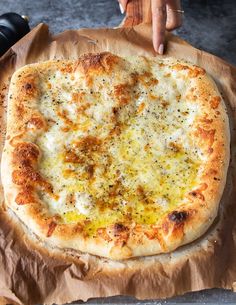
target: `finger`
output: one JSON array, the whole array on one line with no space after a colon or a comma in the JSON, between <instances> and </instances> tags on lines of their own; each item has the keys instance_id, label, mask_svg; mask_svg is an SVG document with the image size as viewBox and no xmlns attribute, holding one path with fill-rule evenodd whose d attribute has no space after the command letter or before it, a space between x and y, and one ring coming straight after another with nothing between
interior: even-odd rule
<instances>
[{"instance_id":1,"label":"finger","mask_svg":"<svg viewBox=\"0 0 236 305\"><path fill-rule=\"evenodd\" d=\"M177 28L181 26L182 24L182 13L175 11L177 10L181 10L181 4L180 0L167 0L167 16L166 29L168 30L172 30Z\"/></svg>"},{"instance_id":2,"label":"finger","mask_svg":"<svg viewBox=\"0 0 236 305\"><path fill-rule=\"evenodd\" d=\"M164 48L164 40L165 36L166 20L167 16L166 15L166 0L152 0L151 2L152 16L153 37L153 44L155 51L159 53L159 54L163 54Z\"/></svg>"},{"instance_id":3,"label":"finger","mask_svg":"<svg viewBox=\"0 0 236 305\"><path fill-rule=\"evenodd\" d=\"M129 0L117 0L119 1L120 9L122 14L126 11L126 7Z\"/></svg>"}]
</instances>

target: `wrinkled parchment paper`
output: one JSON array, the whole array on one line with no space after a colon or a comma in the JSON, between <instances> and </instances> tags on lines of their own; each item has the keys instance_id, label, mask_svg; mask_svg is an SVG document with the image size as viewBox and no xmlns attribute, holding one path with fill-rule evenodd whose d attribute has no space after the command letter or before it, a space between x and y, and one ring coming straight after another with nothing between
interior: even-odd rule
<instances>
[{"instance_id":1,"label":"wrinkled parchment paper","mask_svg":"<svg viewBox=\"0 0 236 305\"><path fill-rule=\"evenodd\" d=\"M7 304L36 304L43 303L50 304L54 303L61 304L78 300L86 300L93 297L104 297L118 295L130 295L140 299L166 298L187 292L216 287L226 288L236 290L236 150L236 68L214 56L196 49L174 35L167 34L167 50L166 54L189 61L205 68L210 75L214 78L224 98L230 119L231 131L231 161L228 173L227 183L220 207L219 216L206 234L196 241L180 248L172 253L143 258L133 259L121 262L116 262L106 259L71 251L68 257L56 249L48 251L35 236L27 237L26 231L21 223L9 211L5 211L4 203L0 213L0 297L7 299ZM77 59L79 55L90 52L110 51L119 55L130 55L134 54L155 56L152 47L150 28L146 25L137 26L133 28L105 29L86 29L67 31L56 36L50 36L46 24L40 24L25 37L10 49L0 60L0 68L1 134L3 143L6 120L7 94L8 86L12 73L21 66L31 63L44 61L50 59Z\"/></svg>"}]
</instances>

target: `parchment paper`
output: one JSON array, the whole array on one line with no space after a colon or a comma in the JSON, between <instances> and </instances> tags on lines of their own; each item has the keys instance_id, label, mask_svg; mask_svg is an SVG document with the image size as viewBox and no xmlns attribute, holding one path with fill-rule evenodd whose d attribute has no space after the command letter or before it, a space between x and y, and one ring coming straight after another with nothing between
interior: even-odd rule
<instances>
[{"instance_id":1,"label":"parchment paper","mask_svg":"<svg viewBox=\"0 0 236 305\"><path fill-rule=\"evenodd\" d=\"M236 290L236 171L235 167L236 149L236 68L214 56L196 49L174 35L167 34L167 50L165 54L188 60L205 68L210 75L215 79L227 105L231 128L231 159L226 186L220 207L219 216L213 225L203 237L188 245L180 248L172 253L118 262L85 254L81 254L71 251L69 258L56 249L50 251L41 249L44 245L34 236L28 238L24 228L14 216L2 207L0 214L0 296L8 300L6 304L38 304L43 303L50 304L55 303L60 304L77 300L86 300L93 297L104 297L118 295L131 295L139 299L158 298L166 298L187 292L216 287L226 288ZM67 31L56 36L50 36L46 24L40 24L25 37L10 49L0 60L0 77L1 127L2 143L4 138L5 120L7 103L6 98L10 77L15 70L26 64L52 59L77 59L80 54L91 52L110 51L119 55L130 55L134 54L155 56L152 47L150 28L146 25L137 26L132 29L128 28L110 29L83 29L76 31Z\"/></svg>"}]
</instances>

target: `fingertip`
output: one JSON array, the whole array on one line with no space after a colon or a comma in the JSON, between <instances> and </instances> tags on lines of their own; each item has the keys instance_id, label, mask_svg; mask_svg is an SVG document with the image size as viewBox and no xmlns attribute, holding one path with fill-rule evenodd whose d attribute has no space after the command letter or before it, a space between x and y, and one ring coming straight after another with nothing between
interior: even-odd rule
<instances>
[{"instance_id":1,"label":"fingertip","mask_svg":"<svg viewBox=\"0 0 236 305\"><path fill-rule=\"evenodd\" d=\"M156 53L160 54L158 55L163 55L164 53L164 48L165 50L164 43L159 41L160 42L153 40L153 47Z\"/></svg>"},{"instance_id":2,"label":"fingertip","mask_svg":"<svg viewBox=\"0 0 236 305\"><path fill-rule=\"evenodd\" d=\"M158 53L159 45L155 42L153 40L153 46L156 53Z\"/></svg>"},{"instance_id":3,"label":"fingertip","mask_svg":"<svg viewBox=\"0 0 236 305\"><path fill-rule=\"evenodd\" d=\"M155 35L153 38L153 47L156 53L157 51L158 53L158 44L155 38Z\"/></svg>"},{"instance_id":4,"label":"fingertip","mask_svg":"<svg viewBox=\"0 0 236 305\"><path fill-rule=\"evenodd\" d=\"M165 44L161 43L158 48L158 51L159 55L163 55L164 51L164 45Z\"/></svg>"},{"instance_id":5,"label":"fingertip","mask_svg":"<svg viewBox=\"0 0 236 305\"><path fill-rule=\"evenodd\" d=\"M164 51L164 37L158 36L155 30L153 32L153 45L155 52L159 54L159 55L163 55Z\"/></svg>"},{"instance_id":6,"label":"fingertip","mask_svg":"<svg viewBox=\"0 0 236 305\"><path fill-rule=\"evenodd\" d=\"M154 49L158 54L162 55L164 52L164 43L165 37L166 21L167 17L166 6L166 0L152 0L151 5L152 3L152 19L153 39L153 43Z\"/></svg>"}]
</instances>

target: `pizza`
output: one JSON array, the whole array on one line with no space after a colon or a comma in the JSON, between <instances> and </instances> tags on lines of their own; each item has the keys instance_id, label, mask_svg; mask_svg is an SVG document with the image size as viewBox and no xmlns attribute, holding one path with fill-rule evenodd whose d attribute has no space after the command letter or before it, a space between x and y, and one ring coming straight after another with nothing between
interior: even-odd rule
<instances>
[{"instance_id":1,"label":"pizza","mask_svg":"<svg viewBox=\"0 0 236 305\"><path fill-rule=\"evenodd\" d=\"M2 160L2 177L6 205L23 224L50 247L56 247L65 251L69 249L118 260L169 252L202 236L216 218L225 183L229 161L229 124L225 106L217 87L205 70L193 64L173 58L134 56L122 57L106 52L97 54L85 54L75 61L49 61L27 65L15 72L11 80L8 99L7 133Z\"/></svg>"}]
</instances>

